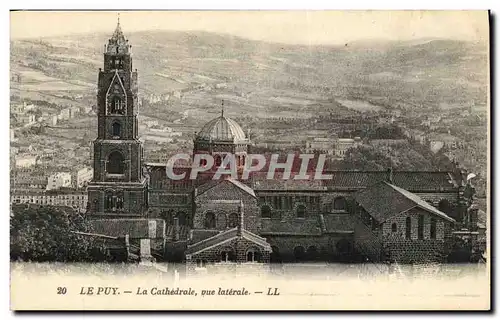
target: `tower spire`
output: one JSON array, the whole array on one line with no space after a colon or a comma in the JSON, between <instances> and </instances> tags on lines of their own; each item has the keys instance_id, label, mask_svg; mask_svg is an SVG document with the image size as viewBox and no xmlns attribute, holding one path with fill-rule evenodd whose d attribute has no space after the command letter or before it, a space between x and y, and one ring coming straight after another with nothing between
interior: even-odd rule
<instances>
[{"instance_id":1,"label":"tower spire","mask_svg":"<svg viewBox=\"0 0 500 320\"><path fill-rule=\"evenodd\" d=\"M222 98L221 116L222 117L224 117L224 101Z\"/></svg>"},{"instance_id":2,"label":"tower spire","mask_svg":"<svg viewBox=\"0 0 500 320\"><path fill-rule=\"evenodd\" d=\"M112 38L113 39L117 41L125 41L125 39L123 33L121 29L120 18L120 13L118 13L117 16L117 24L114 32Z\"/></svg>"}]
</instances>

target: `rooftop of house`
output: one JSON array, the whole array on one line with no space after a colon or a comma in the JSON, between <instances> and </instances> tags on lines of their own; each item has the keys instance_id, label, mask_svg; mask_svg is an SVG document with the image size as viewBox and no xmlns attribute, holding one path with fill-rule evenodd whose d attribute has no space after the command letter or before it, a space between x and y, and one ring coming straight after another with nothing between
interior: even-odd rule
<instances>
[{"instance_id":1,"label":"rooftop of house","mask_svg":"<svg viewBox=\"0 0 500 320\"><path fill-rule=\"evenodd\" d=\"M266 251L271 252L272 250L268 242L267 244L265 237L263 238L244 229L242 229L240 234L237 227L220 233L216 235L198 242L187 247L186 254L196 254L208 249L214 247L221 245L239 237L240 237L252 242L261 247Z\"/></svg>"},{"instance_id":2,"label":"rooftop of house","mask_svg":"<svg viewBox=\"0 0 500 320\"><path fill-rule=\"evenodd\" d=\"M396 186L386 181L382 181L364 190L360 191L355 194L355 200L376 220L381 223L394 216L402 212L418 207L440 218L451 222L455 222L455 220L431 205L416 195L406 190Z\"/></svg>"}]
</instances>

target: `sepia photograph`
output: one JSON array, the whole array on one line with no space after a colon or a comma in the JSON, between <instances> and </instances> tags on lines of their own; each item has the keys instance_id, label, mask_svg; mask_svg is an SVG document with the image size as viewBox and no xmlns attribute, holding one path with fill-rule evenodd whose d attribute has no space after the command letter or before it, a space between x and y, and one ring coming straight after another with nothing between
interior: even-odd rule
<instances>
[{"instance_id":1,"label":"sepia photograph","mask_svg":"<svg viewBox=\"0 0 500 320\"><path fill-rule=\"evenodd\" d=\"M10 12L10 304L11 310L451 310L490 310L491 270L490 229L490 16L488 11L333 11L41 11L19 10Z\"/></svg>"}]
</instances>

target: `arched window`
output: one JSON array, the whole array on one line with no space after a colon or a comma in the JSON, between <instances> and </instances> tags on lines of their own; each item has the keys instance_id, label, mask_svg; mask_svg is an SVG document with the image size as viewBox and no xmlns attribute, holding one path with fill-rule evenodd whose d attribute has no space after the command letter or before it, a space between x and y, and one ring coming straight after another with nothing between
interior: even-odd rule
<instances>
[{"instance_id":1,"label":"arched window","mask_svg":"<svg viewBox=\"0 0 500 320\"><path fill-rule=\"evenodd\" d=\"M109 210L112 210L114 206L113 203L113 196L112 192L108 192L106 193L105 204L105 208Z\"/></svg>"},{"instance_id":2,"label":"arched window","mask_svg":"<svg viewBox=\"0 0 500 320\"><path fill-rule=\"evenodd\" d=\"M406 219L406 223L405 238L407 239L411 239L411 227L412 229L411 222L411 217L407 217Z\"/></svg>"},{"instance_id":3,"label":"arched window","mask_svg":"<svg viewBox=\"0 0 500 320\"><path fill-rule=\"evenodd\" d=\"M114 111L117 113L121 113L122 109L122 99L119 97L115 97L114 100Z\"/></svg>"},{"instance_id":4,"label":"arched window","mask_svg":"<svg viewBox=\"0 0 500 320\"><path fill-rule=\"evenodd\" d=\"M420 240L424 239L424 215L419 215L418 217L417 234L418 239Z\"/></svg>"},{"instance_id":5,"label":"arched window","mask_svg":"<svg viewBox=\"0 0 500 320\"><path fill-rule=\"evenodd\" d=\"M392 233L396 233L397 231L397 225L398 224L394 223L391 225L391 229Z\"/></svg>"},{"instance_id":6,"label":"arched window","mask_svg":"<svg viewBox=\"0 0 500 320\"><path fill-rule=\"evenodd\" d=\"M430 238L432 239L436 239L436 224L437 226L436 218L432 217L430 223Z\"/></svg>"},{"instance_id":7,"label":"arched window","mask_svg":"<svg viewBox=\"0 0 500 320\"><path fill-rule=\"evenodd\" d=\"M306 207L302 204L297 206L296 213L298 218L305 218Z\"/></svg>"},{"instance_id":8,"label":"arched window","mask_svg":"<svg viewBox=\"0 0 500 320\"><path fill-rule=\"evenodd\" d=\"M266 205L263 205L261 208L261 217L264 218L271 218L271 210L270 206Z\"/></svg>"},{"instance_id":9,"label":"arched window","mask_svg":"<svg viewBox=\"0 0 500 320\"><path fill-rule=\"evenodd\" d=\"M124 113L125 105L125 101L119 96L114 96L108 100L108 103L109 113L114 114L122 114ZM115 91L119 90L119 88L116 88L119 84L115 84Z\"/></svg>"},{"instance_id":10,"label":"arched window","mask_svg":"<svg viewBox=\"0 0 500 320\"><path fill-rule=\"evenodd\" d=\"M112 125L112 135L115 137L120 137L121 133L121 126L119 122L114 122Z\"/></svg>"},{"instance_id":11,"label":"arched window","mask_svg":"<svg viewBox=\"0 0 500 320\"><path fill-rule=\"evenodd\" d=\"M234 213L233 213L229 215L229 228L233 228L237 226L238 226L238 214Z\"/></svg>"},{"instance_id":12,"label":"arched window","mask_svg":"<svg viewBox=\"0 0 500 320\"><path fill-rule=\"evenodd\" d=\"M222 251L220 257L222 262L234 262L236 261L236 257L233 251L228 249Z\"/></svg>"},{"instance_id":13,"label":"arched window","mask_svg":"<svg viewBox=\"0 0 500 320\"><path fill-rule=\"evenodd\" d=\"M109 155L108 160L107 172L110 174L123 174L124 172L124 159L121 153L117 151L114 151Z\"/></svg>"},{"instance_id":14,"label":"arched window","mask_svg":"<svg viewBox=\"0 0 500 320\"><path fill-rule=\"evenodd\" d=\"M116 208L117 210L121 210L125 207L123 206L124 200L123 193L121 192L119 192L116 197Z\"/></svg>"},{"instance_id":15,"label":"arched window","mask_svg":"<svg viewBox=\"0 0 500 320\"><path fill-rule=\"evenodd\" d=\"M305 251L304 247L300 246L298 246L294 248L294 252L295 260L298 261L303 261L305 257Z\"/></svg>"},{"instance_id":16,"label":"arched window","mask_svg":"<svg viewBox=\"0 0 500 320\"><path fill-rule=\"evenodd\" d=\"M205 228L208 229L213 229L216 227L215 214L212 212L207 212L205 215Z\"/></svg>"},{"instance_id":17,"label":"arched window","mask_svg":"<svg viewBox=\"0 0 500 320\"><path fill-rule=\"evenodd\" d=\"M226 229L227 227L226 215L223 213L219 213L217 216L217 228L220 229Z\"/></svg>"},{"instance_id":18,"label":"arched window","mask_svg":"<svg viewBox=\"0 0 500 320\"><path fill-rule=\"evenodd\" d=\"M255 248L250 248L247 252L246 257L247 255L247 262L260 262L260 251Z\"/></svg>"},{"instance_id":19,"label":"arched window","mask_svg":"<svg viewBox=\"0 0 500 320\"><path fill-rule=\"evenodd\" d=\"M346 201L344 197L336 197L334 200L334 210L346 210L347 208Z\"/></svg>"}]
</instances>

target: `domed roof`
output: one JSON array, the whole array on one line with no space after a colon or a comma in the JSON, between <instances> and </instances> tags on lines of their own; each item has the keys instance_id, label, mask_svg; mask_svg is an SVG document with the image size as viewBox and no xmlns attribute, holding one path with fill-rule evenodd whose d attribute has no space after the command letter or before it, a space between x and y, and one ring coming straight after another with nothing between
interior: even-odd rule
<instances>
[{"instance_id":1,"label":"domed roof","mask_svg":"<svg viewBox=\"0 0 500 320\"><path fill-rule=\"evenodd\" d=\"M220 116L210 121L204 125L200 132L197 133L196 138L200 140L219 141L226 141L239 142L246 141L246 137L244 132L240 125L235 121L227 117L226 118L222 112L221 116Z\"/></svg>"}]
</instances>

